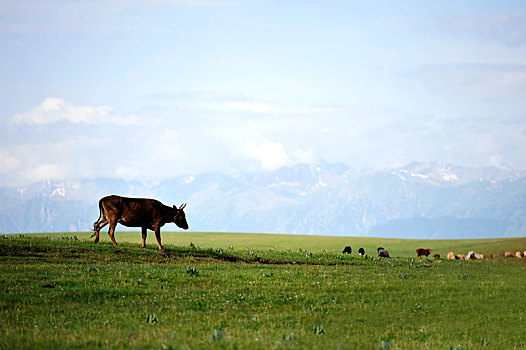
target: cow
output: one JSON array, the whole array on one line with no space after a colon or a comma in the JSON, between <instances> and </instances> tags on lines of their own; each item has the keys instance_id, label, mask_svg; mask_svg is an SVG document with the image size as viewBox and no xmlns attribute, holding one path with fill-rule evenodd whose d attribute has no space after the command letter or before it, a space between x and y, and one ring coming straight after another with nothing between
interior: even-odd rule
<instances>
[{"instance_id":1,"label":"cow","mask_svg":"<svg viewBox=\"0 0 526 350\"><path fill-rule=\"evenodd\" d=\"M100 214L98 219L94 224L94 229L95 243L99 243L99 231L109 223L109 228L108 233L114 246L118 245L115 239L114 234L117 223L121 224L128 227L142 227L142 248L146 247L147 228L154 231L158 244L160 250L165 253L164 249L161 243L160 229L164 224L173 222L179 227L185 230L189 228L184 211L186 203L182 204L178 209L175 205L172 207L167 206L156 200L144 198L131 198L114 195L103 197L99 202L99 206Z\"/></svg>"},{"instance_id":2,"label":"cow","mask_svg":"<svg viewBox=\"0 0 526 350\"><path fill-rule=\"evenodd\" d=\"M438 259L440 258L440 254L435 254L434 253L433 258Z\"/></svg>"},{"instance_id":3,"label":"cow","mask_svg":"<svg viewBox=\"0 0 526 350\"><path fill-rule=\"evenodd\" d=\"M378 253L378 257L383 257L390 258L388 251L382 247L378 247L380 248L377 248Z\"/></svg>"},{"instance_id":4,"label":"cow","mask_svg":"<svg viewBox=\"0 0 526 350\"><path fill-rule=\"evenodd\" d=\"M503 255L503 257L508 258L514 257L512 256L514 255L510 252L504 252Z\"/></svg>"},{"instance_id":5,"label":"cow","mask_svg":"<svg viewBox=\"0 0 526 350\"><path fill-rule=\"evenodd\" d=\"M491 254L490 257L491 259L495 259L498 258L498 254Z\"/></svg>"},{"instance_id":6,"label":"cow","mask_svg":"<svg viewBox=\"0 0 526 350\"><path fill-rule=\"evenodd\" d=\"M447 255L447 259L452 260L456 260L457 258L455 254L453 253L455 252L449 252Z\"/></svg>"},{"instance_id":7,"label":"cow","mask_svg":"<svg viewBox=\"0 0 526 350\"><path fill-rule=\"evenodd\" d=\"M467 257L463 254L458 254L460 255L456 255L456 259L461 260L465 260L466 258Z\"/></svg>"},{"instance_id":8,"label":"cow","mask_svg":"<svg viewBox=\"0 0 526 350\"><path fill-rule=\"evenodd\" d=\"M365 251L364 248L359 248L359 251L358 252L360 256L364 256L365 255Z\"/></svg>"},{"instance_id":9,"label":"cow","mask_svg":"<svg viewBox=\"0 0 526 350\"><path fill-rule=\"evenodd\" d=\"M428 257L430 254L432 250L433 249L429 249L419 248L416 250L417 256L418 258L422 258L420 257L424 256Z\"/></svg>"},{"instance_id":10,"label":"cow","mask_svg":"<svg viewBox=\"0 0 526 350\"><path fill-rule=\"evenodd\" d=\"M349 246L345 246L343 252L342 250L342 254L351 254L352 252L352 248Z\"/></svg>"},{"instance_id":11,"label":"cow","mask_svg":"<svg viewBox=\"0 0 526 350\"><path fill-rule=\"evenodd\" d=\"M517 251L515 254L516 257L519 258L523 258L524 256L524 252L520 251Z\"/></svg>"}]
</instances>

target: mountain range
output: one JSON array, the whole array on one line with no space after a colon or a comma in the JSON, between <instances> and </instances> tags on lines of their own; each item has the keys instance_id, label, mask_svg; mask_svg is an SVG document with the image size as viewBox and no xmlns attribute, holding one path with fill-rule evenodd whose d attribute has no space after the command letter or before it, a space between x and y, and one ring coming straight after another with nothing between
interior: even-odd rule
<instances>
[{"instance_id":1,"label":"mountain range","mask_svg":"<svg viewBox=\"0 0 526 350\"><path fill-rule=\"evenodd\" d=\"M23 187L0 188L0 233L32 232L73 232L90 230L98 215L98 200L106 195L115 194L126 196L156 198L168 205L178 205L187 201L186 212L191 231L243 232L418 238L488 238L526 236L526 173L509 168L487 167L466 167L437 163L415 162L402 167L384 169L352 168L342 164L323 163L315 165L300 164L275 170L252 173L213 173L179 176L154 184L116 179L90 179L63 181L46 181ZM177 230L174 224L169 224L163 230Z\"/></svg>"}]
</instances>

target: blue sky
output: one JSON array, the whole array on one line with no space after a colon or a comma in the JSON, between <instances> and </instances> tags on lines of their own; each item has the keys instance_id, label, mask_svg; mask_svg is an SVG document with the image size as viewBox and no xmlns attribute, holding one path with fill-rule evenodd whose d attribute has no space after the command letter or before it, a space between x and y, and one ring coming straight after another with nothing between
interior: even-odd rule
<instances>
[{"instance_id":1,"label":"blue sky","mask_svg":"<svg viewBox=\"0 0 526 350\"><path fill-rule=\"evenodd\" d=\"M0 163L0 181L6 185L22 185L41 180L104 177L121 177L143 181L158 181L175 175L211 171L248 171L267 170L296 163L341 162L351 166L392 167L414 161L437 161L469 166L508 166L526 170L526 5L525 1L292 1L236 0L0 1Z\"/></svg>"}]
</instances>

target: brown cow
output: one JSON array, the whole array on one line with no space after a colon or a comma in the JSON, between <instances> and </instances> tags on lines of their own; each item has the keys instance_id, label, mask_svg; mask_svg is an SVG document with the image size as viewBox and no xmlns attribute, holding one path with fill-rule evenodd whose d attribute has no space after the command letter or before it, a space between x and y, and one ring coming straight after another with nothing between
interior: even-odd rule
<instances>
[{"instance_id":1,"label":"brown cow","mask_svg":"<svg viewBox=\"0 0 526 350\"><path fill-rule=\"evenodd\" d=\"M390 256L387 250L382 247L378 247L377 249L378 255L378 257L381 257L390 258Z\"/></svg>"},{"instance_id":2,"label":"brown cow","mask_svg":"<svg viewBox=\"0 0 526 350\"><path fill-rule=\"evenodd\" d=\"M145 248L145 244L147 233L147 229L154 231L160 250L164 252L164 248L161 244L160 229L164 224L173 222L179 227L185 230L189 228L184 211L186 204L182 204L178 209L175 205L172 207L166 206L154 199L138 198L128 198L115 195L113 195L102 198L99 202L100 217L94 224L94 229L95 243L99 243L99 231L109 223L109 228L108 233L112 241L113 245L117 246L114 234L117 223L121 224L128 227L142 227L142 247Z\"/></svg>"},{"instance_id":3,"label":"brown cow","mask_svg":"<svg viewBox=\"0 0 526 350\"><path fill-rule=\"evenodd\" d=\"M429 249L419 248L416 251L418 259L419 258L423 256L424 256L428 257L430 254L432 250L433 249Z\"/></svg>"}]
</instances>

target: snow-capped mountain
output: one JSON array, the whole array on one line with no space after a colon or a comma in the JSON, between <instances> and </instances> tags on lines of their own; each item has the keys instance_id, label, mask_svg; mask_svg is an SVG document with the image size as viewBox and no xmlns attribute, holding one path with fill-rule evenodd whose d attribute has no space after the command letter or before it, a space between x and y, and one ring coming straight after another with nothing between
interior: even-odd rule
<instances>
[{"instance_id":1,"label":"snow-capped mountain","mask_svg":"<svg viewBox=\"0 0 526 350\"><path fill-rule=\"evenodd\" d=\"M102 179L59 182L47 181L23 188L0 188L0 232L88 231L98 216L98 199L109 194L157 198L167 205L188 203L186 211L191 231L222 231L336 235L367 235L412 238L493 237L526 236L526 175L518 171L493 167L471 168L435 163L412 163L400 168L379 170L350 168L344 165L323 163L318 165L301 164L272 171L248 174L223 174L217 173L181 176L150 186L136 182ZM176 227L169 224L165 230L172 230Z\"/></svg>"}]
</instances>

